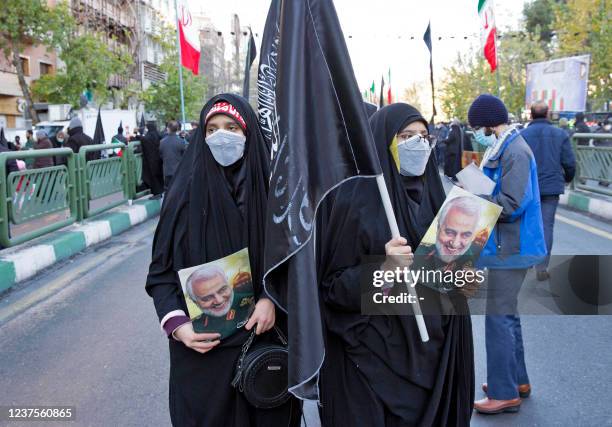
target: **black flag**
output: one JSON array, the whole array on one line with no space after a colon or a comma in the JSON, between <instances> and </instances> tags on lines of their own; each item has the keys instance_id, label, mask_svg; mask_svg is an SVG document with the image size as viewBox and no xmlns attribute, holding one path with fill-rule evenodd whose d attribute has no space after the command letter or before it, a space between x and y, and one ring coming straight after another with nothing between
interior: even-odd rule
<instances>
[{"instance_id":1,"label":"black flag","mask_svg":"<svg viewBox=\"0 0 612 427\"><path fill-rule=\"evenodd\" d=\"M437 114L435 104L435 91L434 84L433 61L433 53L431 35L431 22L429 22L428 26L424 34L423 39L430 53L430 77L432 92L432 114L431 123L434 123L434 118Z\"/></svg>"},{"instance_id":2,"label":"black flag","mask_svg":"<svg viewBox=\"0 0 612 427\"><path fill-rule=\"evenodd\" d=\"M258 102L257 109L259 125L268 149L273 158L278 148L272 146L273 140L279 140L273 135L277 134L276 101L275 91L276 85L277 63L279 43L279 23L281 0L272 0L266 21L262 40L257 84L258 88Z\"/></svg>"},{"instance_id":3,"label":"black flag","mask_svg":"<svg viewBox=\"0 0 612 427\"><path fill-rule=\"evenodd\" d=\"M0 128L0 145L2 145L8 148L8 142L6 139L4 131L4 128Z\"/></svg>"},{"instance_id":4,"label":"black flag","mask_svg":"<svg viewBox=\"0 0 612 427\"><path fill-rule=\"evenodd\" d=\"M243 85L243 96L248 102L249 97L250 75L250 69L257 55L257 51L255 41L251 29L249 28L250 37L245 66L245 73Z\"/></svg>"},{"instance_id":5,"label":"black flag","mask_svg":"<svg viewBox=\"0 0 612 427\"><path fill-rule=\"evenodd\" d=\"M95 144L105 144L105 139L100 110L99 108L96 124L93 140L94 145Z\"/></svg>"},{"instance_id":6,"label":"black flag","mask_svg":"<svg viewBox=\"0 0 612 427\"><path fill-rule=\"evenodd\" d=\"M384 87L385 83L384 81L384 77L385 76L381 77L381 82L380 95L379 104L379 108L382 108L384 105Z\"/></svg>"},{"instance_id":7,"label":"black flag","mask_svg":"<svg viewBox=\"0 0 612 427\"><path fill-rule=\"evenodd\" d=\"M142 133L140 134L144 133L145 125L144 111L141 116L140 122L139 125L139 131Z\"/></svg>"},{"instance_id":8,"label":"black flag","mask_svg":"<svg viewBox=\"0 0 612 427\"><path fill-rule=\"evenodd\" d=\"M319 205L330 191L344 182L358 176L373 178L382 173L360 92L354 74L345 41L332 0L283 1L280 17L280 39L277 74L271 81L276 81L277 133L273 132L272 145L278 147L271 164L271 175L266 218L266 240L264 254L264 284L267 294L284 310L288 312L289 341L289 391L302 399L318 399L318 374L325 355L323 328L320 312L313 238L316 213ZM274 3L270 13L275 15Z\"/></svg>"}]
</instances>

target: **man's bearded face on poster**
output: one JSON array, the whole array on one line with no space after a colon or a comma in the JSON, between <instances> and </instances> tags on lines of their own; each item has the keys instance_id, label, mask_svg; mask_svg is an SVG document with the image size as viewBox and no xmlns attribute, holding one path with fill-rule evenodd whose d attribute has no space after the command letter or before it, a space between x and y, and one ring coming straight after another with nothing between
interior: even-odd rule
<instances>
[{"instance_id":1,"label":"man's bearded face on poster","mask_svg":"<svg viewBox=\"0 0 612 427\"><path fill-rule=\"evenodd\" d=\"M222 317L226 315L232 306L234 295L233 287L228 283L224 273L221 271L214 271L211 273L205 273L197 276L190 280L191 294L192 299L202 310L205 315L217 317Z\"/></svg>"},{"instance_id":2,"label":"man's bearded face on poster","mask_svg":"<svg viewBox=\"0 0 612 427\"><path fill-rule=\"evenodd\" d=\"M441 210L436 238L436 247L439 259L447 263L452 262L467 252L476 236L476 229L478 225L480 217L480 208L477 202L467 197L460 197L450 200L447 205Z\"/></svg>"}]
</instances>

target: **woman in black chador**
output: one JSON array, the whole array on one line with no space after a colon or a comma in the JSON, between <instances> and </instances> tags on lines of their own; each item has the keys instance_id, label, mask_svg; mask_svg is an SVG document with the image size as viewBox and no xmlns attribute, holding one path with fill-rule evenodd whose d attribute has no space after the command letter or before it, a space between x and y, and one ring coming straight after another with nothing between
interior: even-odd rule
<instances>
[{"instance_id":1,"label":"woman in black chador","mask_svg":"<svg viewBox=\"0 0 612 427\"><path fill-rule=\"evenodd\" d=\"M153 254L146 285L147 292L152 297L163 329L169 337L170 363L169 402L171 419L174 426L231 427L288 426L299 425L300 413L299 404L292 398L282 406L266 410L253 408L231 383L241 348L254 327L259 335L272 328L276 320L274 304L262 293L262 261L264 242L264 219L268 186L269 156L254 113L245 99L235 95L223 94L213 97L204 107L200 116L200 125L194 139L187 149L165 198L153 245ZM187 314L187 309L177 274L178 270L220 259L248 247L256 305L248 323L232 335L222 340L214 333L195 333Z\"/></svg>"},{"instance_id":2,"label":"woman in black chador","mask_svg":"<svg viewBox=\"0 0 612 427\"><path fill-rule=\"evenodd\" d=\"M142 136L140 137L143 163L142 175L143 181L150 189L153 196L159 198L163 191L163 179L162 164L159 150L161 138L157 129L155 122L149 122L146 126L148 131L144 135L144 128L139 129Z\"/></svg>"},{"instance_id":3,"label":"woman in black chador","mask_svg":"<svg viewBox=\"0 0 612 427\"><path fill-rule=\"evenodd\" d=\"M418 111L410 105L398 103L386 106L372 116L370 120L381 165L402 238L390 240L391 234L375 181L370 179L354 180L340 187L320 217L318 240L320 271L320 289L326 323L326 356L320 380L322 422L324 426L340 426L351 425L383 427L408 426L469 426L474 396L474 377L472 331L469 316L440 314L442 305L467 313L465 296L457 292L448 297L423 287L417 287L424 313L430 340L425 343L421 341L414 315L361 315L360 277L372 277L370 270L382 268L367 255L391 255L406 254L415 249L444 201L445 195L427 136L427 123Z\"/></svg>"}]
</instances>

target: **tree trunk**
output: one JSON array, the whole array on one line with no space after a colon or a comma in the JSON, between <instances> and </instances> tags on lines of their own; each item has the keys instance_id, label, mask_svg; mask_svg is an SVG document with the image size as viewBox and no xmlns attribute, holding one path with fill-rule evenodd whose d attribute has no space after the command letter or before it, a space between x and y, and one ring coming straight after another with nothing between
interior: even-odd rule
<instances>
[{"instance_id":1,"label":"tree trunk","mask_svg":"<svg viewBox=\"0 0 612 427\"><path fill-rule=\"evenodd\" d=\"M15 43L11 41L11 47L13 56L13 60L12 62L15 67L17 71L18 78L21 89L26 100L26 107L28 110L33 123L39 122L38 116L36 111L34 107L29 87L25 79L24 72L20 59L19 50Z\"/></svg>"}]
</instances>

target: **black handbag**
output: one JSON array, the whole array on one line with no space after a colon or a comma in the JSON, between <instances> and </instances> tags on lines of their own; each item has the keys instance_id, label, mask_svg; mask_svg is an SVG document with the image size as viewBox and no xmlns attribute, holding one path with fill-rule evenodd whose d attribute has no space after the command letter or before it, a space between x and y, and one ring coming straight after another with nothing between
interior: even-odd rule
<instances>
[{"instance_id":1,"label":"black handbag","mask_svg":"<svg viewBox=\"0 0 612 427\"><path fill-rule=\"evenodd\" d=\"M252 406L265 409L277 407L285 403L290 397L288 390L288 359L287 340L279 329L275 325L274 329L282 345L269 342L261 342L253 344L256 335L254 329L242 348L242 352L237 363L235 376L231 384L241 392Z\"/></svg>"}]
</instances>

